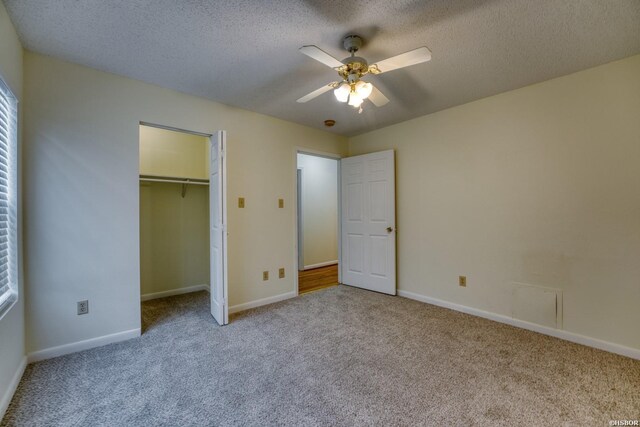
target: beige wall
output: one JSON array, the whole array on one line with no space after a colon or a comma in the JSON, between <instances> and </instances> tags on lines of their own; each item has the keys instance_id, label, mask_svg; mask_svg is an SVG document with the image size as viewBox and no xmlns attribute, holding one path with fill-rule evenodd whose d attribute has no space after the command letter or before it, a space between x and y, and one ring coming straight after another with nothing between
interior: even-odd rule
<instances>
[{"instance_id":1,"label":"beige wall","mask_svg":"<svg viewBox=\"0 0 640 427\"><path fill-rule=\"evenodd\" d=\"M338 180L338 160L302 154L298 154L298 167L303 169L302 176L302 207L303 229L303 258L305 267L338 260Z\"/></svg>"},{"instance_id":2,"label":"beige wall","mask_svg":"<svg viewBox=\"0 0 640 427\"><path fill-rule=\"evenodd\" d=\"M208 179L209 165L209 138L183 132L178 132L147 126L140 126L140 175L147 175L202 179Z\"/></svg>"},{"instance_id":3,"label":"beige wall","mask_svg":"<svg viewBox=\"0 0 640 427\"><path fill-rule=\"evenodd\" d=\"M184 288L192 286L209 284L209 187L201 185L188 185L185 197L182 197L182 184L150 182L140 182L140 283L142 295Z\"/></svg>"},{"instance_id":4,"label":"beige wall","mask_svg":"<svg viewBox=\"0 0 640 427\"><path fill-rule=\"evenodd\" d=\"M395 148L397 155L398 274L399 289L499 314L511 315L512 282L562 288L564 295L564 330L633 348L640 348L640 138L640 55L630 58L436 113L350 139L350 155ZM467 275L467 288L458 287L457 275Z\"/></svg>"},{"instance_id":5,"label":"beige wall","mask_svg":"<svg viewBox=\"0 0 640 427\"><path fill-rule=\"evenodd\" d=\"M142 121L206 133L221 129L228 130L229 298L231 306L294 291L295 207L293 203L295 187L295 146L341 154L346 152L346 138L136 81L32 53L25 53L25 60L25 264L28 280L27 313L28 318L27 349L31 351L139 328L140 324L139 184L138 125ZM84 317L75 315L76 300L90 299L90 313ZM278 267L285 267L289 273L285 279L276 279ZM239 196L246 198L246 208L238 210L236 201ZM262 270L271 270L271 280L262 282ZM277 199L285 198L285 209L278 209Z\"/></svg>"},{"instance_id":6,"label":"beige wall","mask_svg":"<svg viewBox=\"0 0 640 427\"><path fill-rule=\"evenodd\" d=\"M22 268L19 270L19 300L0 321L0 420L9 402L11 382L19 368L25 354L25 346L24 293ZM22 93L23 69L23 50L13 26L8 17L4 4L0 1L0 74L21 103L23 99ZM22 141L22 105L19 104L19 141ZM19 156L21 159L21 142L19 142ZM20 194L22 185L20 181L18 185ZM18 217L22 217L20 211Z\"/></svg>"}]
</instances>

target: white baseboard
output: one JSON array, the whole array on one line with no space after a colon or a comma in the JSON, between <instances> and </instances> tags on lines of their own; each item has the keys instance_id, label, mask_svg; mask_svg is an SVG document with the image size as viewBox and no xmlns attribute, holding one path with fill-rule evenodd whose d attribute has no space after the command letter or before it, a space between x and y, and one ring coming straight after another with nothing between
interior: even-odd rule
<instances>
[{"instance_id":1,"label":"white baseboard","mask_svg":"<svg viewBox=\"0 0 640 427\"><path fill-rule=\"evenodd\" d=\"M209 285L204 284L202 285L197 285L170 290L152 293L142 294L141 297L141 301L144 301L161 298L178 295L205 290L209 293Z\"/></svg>"},{"instance_id":2,"label":"white baseboard","mask_svg":"<svg viewBox=\"0 0 640 427\"><path fill-rule=\"evenodd\" d=\"M129 330L85 340L49 348L29 353L27 356L28 363L39 361L65 355L109 344L139 337L142 333L140 328Z\"/></svg>"},{"instance_id":3,"label":"white baseboard","mask_svg":"<svg viewBox=\"0 0 640 427\"><path fill-rule=\"evenodd\" d=\"M17 388L24 373L25 369L27 365L27 357L23 356L14 375L11 380L4 394L0 400L0 421L2 420Z\"/></svg>"},{"instance_id":4,"label":"white baseboard","mask_svg":"<svg viewBox=\"0 0 640 427\"><path fill-rule=\"evenodd\" d=\"M338 264L338 260L332 260L334 261L329 261L315 264L309 265L305 265L303 269L304 270L308 270L323 267L327 266L334 265Z\"/></svg>"},{"instance_id":5,"label":"white baseboard","mask_svg":"<svg viewBox=\"0 0 640 427\"><path fill-rule=\"evenodd\" d=\"M235 313L253 308L278 302L292 298L297 297L296 292L288 292L282 294L271 297L261 299L245 303L232 306L229 307L229 314Z\"/></svg>"},{"instance_id":6,"label":"white baseboard","mask_svg":"<svg viewBox=\"0 0 640 427\"><path fill-rule=\"evenodd\" d=\"M529 330L579 344L640 360L640 350L582 335L566 331L543 326L502 315L434 298L403 290L398 290L399 296L442 307L517 327Z\"/></svg>"}]
</instances>

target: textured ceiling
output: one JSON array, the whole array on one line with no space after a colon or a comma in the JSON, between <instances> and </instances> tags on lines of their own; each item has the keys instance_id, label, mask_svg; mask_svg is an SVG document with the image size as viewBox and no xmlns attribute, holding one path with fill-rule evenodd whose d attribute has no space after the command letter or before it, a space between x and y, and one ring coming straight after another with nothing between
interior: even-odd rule
<instances>
[{"instance_id":1,"label":"textured ceiling","mask_svg":"<svg viewBox=\"0 0 640 427\"><path fill-rule=\"evenodd\" d=\"M351 136L470 101L640 53L640 0L371 0L367 1L285 0L3 0L25 48L62 59L321 129L326 118L338 121L330 131ZM341 38L351 32L365 37L365 44L359 54L373 62L425 45L434 53L430 62L368 78L392 101L380 109L367 102L361 115L348 105L338 103L330 92L305 104L296 104L296 99L337 78L335 71L297 52L301 45L314 44L340 59L348 55L341 47Z\"/></svg>"}]
</instances>

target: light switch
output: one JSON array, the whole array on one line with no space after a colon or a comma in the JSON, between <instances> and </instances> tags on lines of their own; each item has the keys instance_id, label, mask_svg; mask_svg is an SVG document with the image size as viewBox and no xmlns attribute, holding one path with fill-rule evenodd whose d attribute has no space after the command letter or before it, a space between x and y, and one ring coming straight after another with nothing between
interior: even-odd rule
<instances>
[{"instance_id":1,"label":"light switch","mask_svg":"<svg viewBox=\"0 0 640 427\"><path fill-rule=\"evenodd\" d=\"M238 208L244 208L245 206L245 199L243 197L239 197L241 198L238 198Z\"/></svg>"},{"instance_id":2,"label":"light switch","mask_svg":"<svg viewBox=\"0 0 640 427\"><path fill-rule=\"evenodd\" d=\"M278 207L280 208L284 208L284 199L280 198L279 200L278 198Z\"/></svg>"}]
</instances>

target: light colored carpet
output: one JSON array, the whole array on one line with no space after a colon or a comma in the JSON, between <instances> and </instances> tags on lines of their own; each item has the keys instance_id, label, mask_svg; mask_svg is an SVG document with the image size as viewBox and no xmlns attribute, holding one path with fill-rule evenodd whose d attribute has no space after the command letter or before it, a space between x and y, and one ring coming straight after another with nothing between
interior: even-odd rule
<instances>
[{"instance_id":1,"label":"light colored carpet","mask_svg":"<svg viewBox=\"0 0 640 427\"><path fill-rule=\"evenodd\" d=\"M136 339L29 365L4 420L2 426L105 426L296 425L300 426L407 425L496 425L605 426L612 419L640 419L640 362L452 311L404 299L340 286L236 315L229 326L217 327L208 313L208 296L205 292L145 302L142 308L146 333Z\"/></svg>"}]
</instances>

